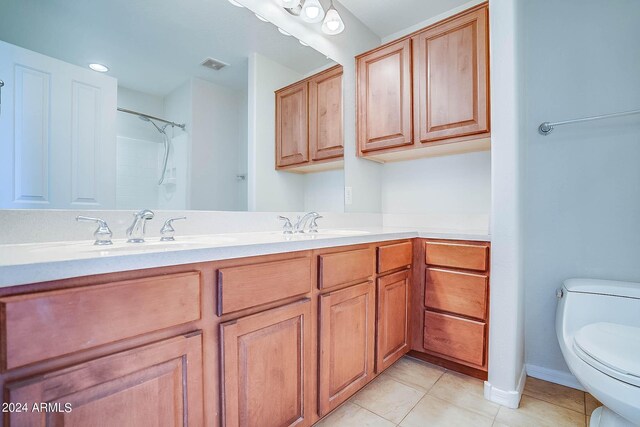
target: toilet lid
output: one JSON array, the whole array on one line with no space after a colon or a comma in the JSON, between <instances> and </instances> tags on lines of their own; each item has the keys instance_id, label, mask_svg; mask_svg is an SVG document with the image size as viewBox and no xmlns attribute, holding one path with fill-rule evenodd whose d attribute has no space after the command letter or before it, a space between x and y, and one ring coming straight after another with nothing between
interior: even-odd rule
<instances>
[{"instance_id":1,"label":"toilet lid","mask_svg":"<svg viewBox=\"0 0 640 427\"><path fill-rule=\"evenodd\" d=\"M640 327L601 322L587 325L581 328L574 337L574 347L578 356L588 364L608 375L633 385L640 387Z\"/></svg>"}]
</instances>

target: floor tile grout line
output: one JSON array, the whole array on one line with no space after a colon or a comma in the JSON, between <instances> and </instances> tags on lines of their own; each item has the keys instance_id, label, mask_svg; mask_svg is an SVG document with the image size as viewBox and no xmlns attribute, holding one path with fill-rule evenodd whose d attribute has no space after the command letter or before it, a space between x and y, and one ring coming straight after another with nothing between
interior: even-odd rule
<instances>
[{"instance_id":1,"label":"floor tile grout line","mask_svg":"<svg viewBox=\"0 0 640 427\"><path fill-rule=\"evenodd\" d=\"M396 425L400 426L401 424L406 418L415 408L427 395L427 393L424 393L423 395L411 408L400 421L401 422Z\"/></svg>"}]
</instances>

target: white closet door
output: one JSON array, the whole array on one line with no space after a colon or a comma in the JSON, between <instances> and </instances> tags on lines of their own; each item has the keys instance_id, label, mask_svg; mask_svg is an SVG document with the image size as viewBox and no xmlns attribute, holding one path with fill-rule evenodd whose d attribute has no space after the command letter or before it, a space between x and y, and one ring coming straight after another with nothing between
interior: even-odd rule
<instances>
[{"instance_id":1,"label":"white closet door","mask_svg":"<svg viewBox=\"0 0 640 427\"><path fill-rule=\"evenodd\" d=\"M0 42L0 78L6 83L2 90L2 110L0 116L0 208L110 208L115 206L115 161L117 80L7 43Z\"/></svg>"}]
</instances>

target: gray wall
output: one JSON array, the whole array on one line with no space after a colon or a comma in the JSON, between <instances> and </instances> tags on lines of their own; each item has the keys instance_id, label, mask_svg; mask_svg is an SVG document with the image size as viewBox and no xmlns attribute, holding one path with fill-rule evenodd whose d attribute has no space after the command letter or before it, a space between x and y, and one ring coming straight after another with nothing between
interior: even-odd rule
<instances>
[{"instance_id":1,"label":"gray wall","mask_svg":"<svg viewBox=\"0 0 640 427\"><path fill-rule=\"evenodd\" d=\"M598 1L592 0L537 0L525 2L525 57L526 141L524 218L525 242L526 362L530 374L532 368L557 377L571 379L558 346L554 328L556 302L554 291L569 277L592 277L640 282L640 116L558 128L546 138L536 132L541 121L553 121L640 108L640 2L633 0Z\"/></svg>"}]
</instances>

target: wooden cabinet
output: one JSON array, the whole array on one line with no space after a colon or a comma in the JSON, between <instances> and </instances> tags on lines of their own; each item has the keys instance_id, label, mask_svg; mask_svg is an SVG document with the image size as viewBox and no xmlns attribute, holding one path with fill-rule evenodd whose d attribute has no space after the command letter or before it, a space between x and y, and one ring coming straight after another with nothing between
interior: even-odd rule
<instances>
[{"instance_id":1,"label":"wooden cabinet","mask_svg":"<svg viewBox=\"0 0 640 427\"><path fill-rule=\"evenodd\" d=\"M276 169L302 173L339 168L342 168L343 146L342 67L336 66L279 90L275 92L276 102Z\"/></svg>"},{"instance_id":2,"label":"wooden cabinet","mask_svg":"<svg viewBox=\"0 0 640 427\"><path fill-rule=\"evenodd\" d=\"M490 113L489 103L488 12L487 4L482 4L410 35L357 57L357 122L359 155L382 162L489 149Z\"/></svg>"},{"instance_id":3,"label":"wooden cabinet","mask_svg":"<svg viewBox=\"0 0 640 427\"><path fill-rule=\"evenodd\" d=\"M376 372L380 372L390 366L409 350L408 336L409 326L409 306L410 272L405 270L379 278L377 282L377 327Z\"/></svg>"},{"instance_id":4,"label":"wooden cabinet","mask_svg":"<svg viewBox=\"0 0 640 427\"><path fill-rule=\"evenodd\" d=\"M357 97L358 139L360 152L365 153L369 151L402 146L412 144L412 114L411 49L411 43L410 38L391 44L383 48L361 56L357 58Z\"/></svg>"},{"instance_id":5,"label":"wooden cabinet","mask_svg":"<svg viewBox=\"0 0 640 427\"><path fill-rule=\"evenodd\" d=\"M79 287L0 298L0 329L7 332L3 334L0 358L2 369L10 369L111 343L125 339L198 320L201 316L200 307L200 275L197 271L161 276L153 276L140 279L115 281L99 285Z\"/></svg>"},{"instance_id":6,"label":"wooden cabinet","mask_svg":"<svg viewBox=\"0 0 640 427\"><path fill-rule=\"evenodd\" d=\"M312 161L316 161L334 158L343 156L343 140L342 75L342 67L336 67L314 76L309 79L309 147Z\"/></svg>"},{"instance_id":7,"label":"wooden cabinet","mask_svg":"<svg viewBox=\"0 0 640 427\"><path fill-rule=\"evenodd\" d=\"M419 297L413 298L413 317L414 326L423 325L413 333L413 349L423 353L418 355L428 361L481 378L486 380L488 363L487 359L489 310L489 262L490 246L488 242L429 240L424 240L421 246L422 253L416 257L422 261L420 276L422 281Z\"/></svg>"},{"instance_id":8,"label":"wooden cabinet","mask_svg":"<svg viewBox=\"0 0 640 427\"><path fill-rule=\"evenodd\" d=\"M276 167L283 167L306 162L309 158L308 137L308 83L304 81L288 87L276 93Z\"/></svg>"},{"instance_id":9,"label":"wooden cabinet","mask_svg":"<svg viewBox=\"0 0 640 427\"><path fill-rule=\"evenodd\" d=\"M311 425L311 376L314 372L311 360L312 347L311 332L311 304L309 300L303 301L235 320L221 325L221 340L223 383L223 424L228 427L239 426L255 427L306 426Z\"/></svg>"},{"instance_id":10,"label":"wooden cabinet","mask_svg":"<svg viewBox=\"0 0 640 427\"><path fill-rule=\"evenodd\" d=\"M8 414L8 426L100 426L111 427L152 425L157 426L203 426L202 342L201 333L197 333L177 337L43 374L24 380L12 382L5 385L5 392L9 402L27 404L30 411ZM32 410L34 404L49 404L49 412L36 412Z\"/></svg>"},{"instance_id":11,"label":"wooden cabinet","mask_svg":"<svg viewBox=\"0 0 640 427\"><path fill-rule=\"evenodd\" d=\"M374 254L371 248L358 249L329 253L325 253L318 256L318 285L320 289L325 290L331 288L368 280L373 275L374 269Z\"/></svg>"},{"instance_id":12,"label":"wooden cabinet","mask_svg":"<svg viewBox=\"0 0 640 427\"><path fill-rule=\"evenodd\" d=\"M486 376L489 275L489 243L430 240L391 241L225 260L85 277L0 289L0 389L10 402L72 403L72 413L14 414L5 417L7 425L119 425L308 426L340 405L411 349L435 363L449 363L447 367Z\"/></svg>"},{"instance_id":13,"label":"wooden cabinet","mask_svg":"<svg viewBox=\"0 0 640 427\"><path fill-rule=\"evenodd\" d=\"M414 51L414 123L416 140L425 143L489 132L489 105L488 82L489 77L488 48L488 15L486 7L482 7L420 32L412 38Z\"/></svg>"},{"instance_id":14,"label":"wooden cabinet","mask_svg":"<svg viewBox=\"0 0 640 427\"><path fill-rule=\"evenodd\" d=\"M343 402L374 377L375 304L374 287L372 281L360 284L320 296L319 321L319 415L324 416Z\"/></svg>"}]
</instances>

